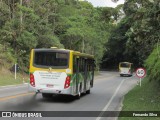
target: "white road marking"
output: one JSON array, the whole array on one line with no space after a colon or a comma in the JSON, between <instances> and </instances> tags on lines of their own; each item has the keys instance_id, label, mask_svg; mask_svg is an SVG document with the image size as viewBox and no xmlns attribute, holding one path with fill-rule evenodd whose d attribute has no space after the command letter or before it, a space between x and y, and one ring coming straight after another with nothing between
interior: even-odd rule
<instances>
[{"instance_id":1,"label":"white road marking","mask_svg":"<svg viewBox=\"0 0 160 120\"><path fill-rule=\"evenodd\" d=\"M124 82L126 79L123 79L119 85L118 86L116 90L112 96L109 101L103 109L102 111L96 119L96 120L100 120L105 111L107 111L107 110L111 103L114 98L119 90L121 86ZM128 77L127 79L129 79Z\"/></svg>"}]
</instances>

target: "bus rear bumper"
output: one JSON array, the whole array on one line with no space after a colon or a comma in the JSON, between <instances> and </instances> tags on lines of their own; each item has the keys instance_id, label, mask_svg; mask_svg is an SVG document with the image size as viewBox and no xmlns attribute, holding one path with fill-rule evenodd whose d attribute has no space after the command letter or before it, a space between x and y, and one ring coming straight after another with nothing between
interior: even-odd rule
<instances>
[{"instance_id":1,"label":"bus rear bumper","mask_svg":"<svg viewBox=\"0 0 160 120\"><path fill-rule=\"evenodd\" d=\"M58 94L71 95L72 95L72 92L71 87L70 87L66 89L58 90L58 89L44 88L37 88L30 85L29 84L28 91L31 92L41 93L45 93Z\"/></svg>"},{"instance_id":2,"label":"bus rear bumper","mask_svg":"<svg viewBox=\"0 0 160 120\"><path fill-rule=\"evenodd\" d=\"M120 76L132 76L132 73L120 73Z\"/></svg>"}]
</instances>

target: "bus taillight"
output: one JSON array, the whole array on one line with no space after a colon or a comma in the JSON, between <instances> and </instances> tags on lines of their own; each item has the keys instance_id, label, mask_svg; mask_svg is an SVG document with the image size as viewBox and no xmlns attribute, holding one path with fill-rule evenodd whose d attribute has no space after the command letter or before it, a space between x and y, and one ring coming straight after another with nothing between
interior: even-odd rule
<instances>
[{"instance_id":1,"label":"bus taillight","mask_svg":"<svg viewBox=\"0 0 160 120\"><path fill-rule=\"evenodd\" d=\"M34 75L32 74L30 74L30 85L34 87L35 87L35 82Z\"/></svg>"},{"instance_id":2,"label":"bus taillight","mask_svg":"<svg viewBox=\"0 0 160 120\"><path fill-rule=\"evenodd\" d=\"M67 76L66 78L64 87L65 89L69 87L70 85L70 78L71 80L70 76Z\"/></svg>"}]
</instances>

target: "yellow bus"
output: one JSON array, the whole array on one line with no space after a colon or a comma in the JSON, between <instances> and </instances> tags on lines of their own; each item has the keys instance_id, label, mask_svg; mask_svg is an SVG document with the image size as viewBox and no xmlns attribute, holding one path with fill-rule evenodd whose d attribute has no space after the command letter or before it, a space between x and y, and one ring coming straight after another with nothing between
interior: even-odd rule
<instances>
[{"instance_id":1,"label":"yellow bus","mask_svg":"<svg viewBox=\"0 0 160 120\"><path fill-rule=\"evenodd\" d=\"M33 49L31 50L30 61L30 67L29 71L30 73L30 79L29 90L38 93L42 93L42 96L45 98L51 97L54 94L60 94L76 96L76 97L80 99L81 93L85 93L89 94L90 92L90 88L94 87L93 86L94 76L94 56L92 55L86 54L71 50L52 48L46 48L44 49Z\"/></svg>"},{"instance_id":2,"label":"yellow bus","mask_svg":"<svg viewBox=\"0 0 160 120\"><path fill-rule=\"evenodd\" d=\"M120 62L119 65L119 70L120 76L132 76L133 72L133 64L129 62Z\"/></svg>"}]
</instances>

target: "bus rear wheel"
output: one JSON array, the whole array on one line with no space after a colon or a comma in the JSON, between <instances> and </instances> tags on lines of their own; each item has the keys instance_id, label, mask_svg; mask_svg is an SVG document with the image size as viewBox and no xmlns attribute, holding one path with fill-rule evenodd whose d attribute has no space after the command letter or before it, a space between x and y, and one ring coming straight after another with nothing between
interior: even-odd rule
<instances>
[{"instance_id":1,"label":"bus rear wheel","mask_svg":"<svg viewBox=\"0 0 160 120\"><path fill-rule=\"evenodd\" d=\"M91 84L89 88L86 92L86 94L90 94L90 92Z\"/></svg>"},{"instance_id":2,"label":"bus rear wheel","mask_svg":"<svg viewBox=\"0 0 160 120\"><path fill-rule=\"evenodd\" d=\"M90 89L86 91L86 94L90 94Z\"/></svg>"},{"instance_id":3,"label":"bus rear wheel","mask_svg":"<svg viewBox=\"0 0 160 120\"><path fill-rule=\"evenodd\" d=\"M45 98L50 98L54 95L52 94L46 93L42 93L42 97Z\"/></svg>"},{"instance_id":4,"label":"bus rear wheel","mask_svg":"<svg viewBox=\"0 0 160 120\"><path fill-rule=\"evenodd\" d=\"M77 99L80 99L81 95L81 87L80 85L78 92L78 94L76 96Z\"/></svg>"},{"instance_id":5,"label":"bus rear wheel","mask_svg":"<svg viewBox=\"0 0 160 120\"><path fill-rule=\"evenodd\" d=\"M77 96L76 94L76 98L79 99L80 99L81 95L81 92L79 91Z\"/></svg>"}]
</instances>

